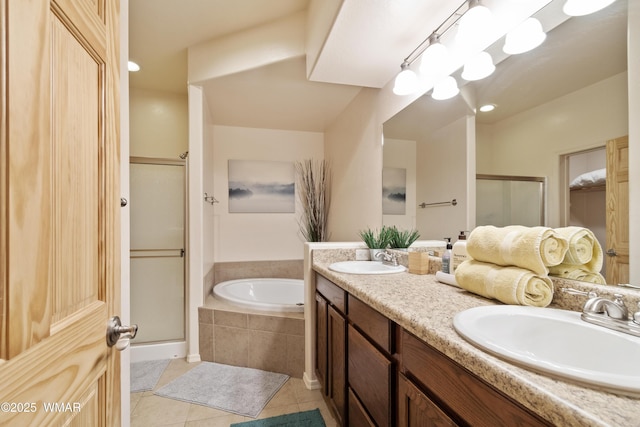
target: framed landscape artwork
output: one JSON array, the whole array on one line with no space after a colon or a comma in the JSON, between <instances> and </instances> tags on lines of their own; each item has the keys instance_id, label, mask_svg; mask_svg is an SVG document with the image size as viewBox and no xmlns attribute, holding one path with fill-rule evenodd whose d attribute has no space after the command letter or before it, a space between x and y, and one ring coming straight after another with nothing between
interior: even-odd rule
<instances>
[{"instance_id":1,"label":"framed landscape artwork","mask_svg":"<svg viewBox=\"0 0 640 427\"><path fill-rule=\"evenodd\" d=\"M229 213L295 213L295 171L293 162L240 160L228 160Z\"/></svg>"}]
</instances>

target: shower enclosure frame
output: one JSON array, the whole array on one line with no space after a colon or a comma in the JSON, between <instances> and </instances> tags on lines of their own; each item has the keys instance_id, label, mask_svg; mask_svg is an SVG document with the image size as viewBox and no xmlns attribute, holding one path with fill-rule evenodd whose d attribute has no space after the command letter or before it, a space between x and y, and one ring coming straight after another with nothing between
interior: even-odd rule
<instances>
[{"instance_id":1,"label":"shower enclosure frame","mask_svg":"<svg viewBox=\"0 0 640 427\"><path fill-rule=\"evenodd\" d=\"M181 248L169 248L180 251L181 257L183 261L182 282L183 313L182 338L173 340L138 343L134 343L131 347L131 362L147 360L161 359L183 357L187 356L187 332L189 315L188 306L188 291L187 270L189 263L187 245L188 203L188 170L187 153L184 153L184 157L181 155L179 159L166 158L157 158L133 156L129 157L129 165L138 164L169 166L182 166L184 169L184 179L182 195L183 199L183 220L182 243ZM130 250L132 254L136 250L132 248Z\"/></svg>"}]
</instances>

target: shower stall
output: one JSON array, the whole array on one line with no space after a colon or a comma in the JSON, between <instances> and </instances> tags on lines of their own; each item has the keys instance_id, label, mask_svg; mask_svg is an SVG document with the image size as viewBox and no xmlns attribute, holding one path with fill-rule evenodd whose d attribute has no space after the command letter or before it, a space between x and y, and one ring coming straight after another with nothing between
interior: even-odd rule
<instances>
[{"instance_id":1,"label":"shower stall","mask_svg":"<svg viewBox=\"0 0 640 427\"><path fill-rule=\"evenodd\" d=\"M139 326L138 334L132 342L132 361L181 357L186 355L185 328L185 217L186 154L178 159L167 159L132 157L130 161L130 290L131 322Z\"/></svg>"}]
</instances>

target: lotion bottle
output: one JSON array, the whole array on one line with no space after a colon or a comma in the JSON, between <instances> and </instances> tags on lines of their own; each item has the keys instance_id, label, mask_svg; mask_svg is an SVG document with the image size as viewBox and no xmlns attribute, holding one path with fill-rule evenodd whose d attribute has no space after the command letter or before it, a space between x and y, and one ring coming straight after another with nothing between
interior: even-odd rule
<instances>
[{"instance_id":1,"label":"lotion bottle","mask_svg":"<svg viewBox=\"0 0 640 427\"><path fill-rule=\"evenodd\" d=\"M453 245L452 249L451 264L451 274L453 274L459 265L463 262L468 259L468 255L466 245L467 242L466 239L465 231L461 231L457 241Z\"/></svg>"},{"instance_id":2,"label":"lotion bottle","mask_svg":"<svg viewBox=\"0 0 640 427\"><path fill-rule=\"evenodd\" d=\"M452 249L451 238L444 238L447 242L446 249L442 257L442 267L441 269L443 273L452 274L451 267Z\"/></svg>"}]
</instances>

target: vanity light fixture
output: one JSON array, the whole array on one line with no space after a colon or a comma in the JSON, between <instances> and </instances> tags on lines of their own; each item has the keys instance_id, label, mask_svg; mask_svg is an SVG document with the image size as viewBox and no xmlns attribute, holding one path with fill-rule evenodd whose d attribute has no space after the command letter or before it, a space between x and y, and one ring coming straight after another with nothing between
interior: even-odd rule
<instances>
[{"instance_id":1,"label":"vanity light fixture","mask_svg":"<svg viewBox=\"0 0 640 427\"><path fill-rule=\"evenodd\" d=\"M434 79L448 75L450 67L450 59L447 47L440 43L440 38L437 33L433 33L429 38L429 45L421 56L421 60L420 71L421 75L427 76Z\"/></svg>"},{"instance_id":2,"label":"vanity light fixture","mask_svg":"<svg viewBox=\"0 0 640 427\"><path fill-rule=\"evenodd\" d=\"M136 72L140 70L140 66L136 63L133 61L128 61L128 71L131 72Z\"/></svg>"},{"instance_id":3,"label":"vanity light fixture","mask_svg":"<svg viewBox=\"0 0 640 427\"><path fill-rule=\"evenodd\" d=\"M526 52L539 46L546 38L546 34L543 30L540 21L534 18L530 17L523 22L517 27L508 33L505 38L505 43L503 47L503 51L508 54L518 54Z\"/></svg>"},{"instance_id":4,"label":"vanity light fixture","mask_svg":"<svg viewBox=\"0 0 640 427\"><path fill-rule=\"evenodd\" d=\"M590 14L602 9L612 4L615 0L567 0L563 7L563 12L570 16L582 16Z\"/></svg>"},{"instance_id":5,"label":"vanity light fixture","mask_svg":"<svg viewBox=\"0 0 640 427\"><path fill-rule=\"evenodd\" d=\"M465 80L472 81L480 80L492 74L496 68L490 54L484 51L482 51L472 55L465 64L461 75Z\"/></svg>"},{"instance_id":6,"label":"vanity light fixture","mask_svg":"<svg viewBox=\"0 0 640 427\"><path fill-rule=\"evenodd\" d=\"M410 69L410 64L405 61L401 66L402 70L396 77L394 86L393 90L394 94L399 95L407 95L413 93L417 88L419 83L418 78L415 72Z\"/></svg>"},{"instance_id":7,"label":"vanity light fixture","mask_svg":"<svg viewBox=\"0 0 640 427\"><path fill-rule=\"evenodd\" d=\"M445 100L451 98L455 96L459 93L459 89L456 81L454 77L450 76L445 76L447 77L442 78L435 83L431 97L436 100Z\"/></svg>"},{"instance_id":8,"label":"vanity light fixture","mask_svg":"<svg viewBox=\"0 0 640 427\"><path fill-rule=\"evenodd\" d=\"M473 46L482 43L490 34L493 28L492 23L493 17L491 12L487 7L480 4L480 0L468 0L468 9L459 20L456 38L458 42Z\"/></svg>"}]
</instances>

